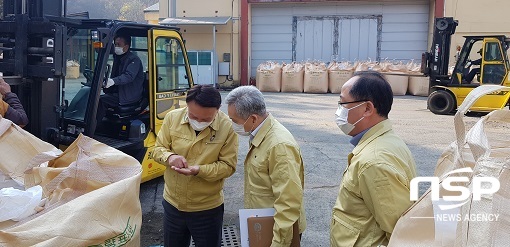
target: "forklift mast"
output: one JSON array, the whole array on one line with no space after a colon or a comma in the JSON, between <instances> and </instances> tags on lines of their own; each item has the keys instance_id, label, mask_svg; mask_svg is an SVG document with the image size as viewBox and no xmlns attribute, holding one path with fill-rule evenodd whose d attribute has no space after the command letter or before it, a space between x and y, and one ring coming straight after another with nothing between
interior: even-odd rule
<instances>
[{"instance_id":1,"label":"forklift mast","mask_svg":"<svg viewBox=\"0 0 510 247\"><path fill-rule=\"evenodd\" d=\"M34 77L44 78L57 77L61 77L65 70L65 61L63 61L63 53L65 46L65 40L66 30L65 26L57 22L63 20L62 1L52 0L25 1L19 0L4 0L3 20L0 23L0 43L2 44L3 58L0 63L0 69L4 74L18 76L23 78Z\"/></svg>"},{"instance_id":2,"label":"forklift mast","mask_svg":"<svg viewBox=\"0 0 510 247\"><path fill-rule=\"evenodd\" d=\"M65 45L67 37L67 29L65 23L65 15L66 1L58 0L3 0L3 15L0 19L0 70L3 74L5 80L12 86L13 90L19 97L27 112L29 123L24 129L45 140L47 129L57 127L61 108L59 88L65 77Z\"/></svg>"},{"instance_id":3,"label":"forklift mast","mask_svg":"<svg viewBox=\"0 0 510 247\"><path fill-rule=\"evenodd\" d=\"M3 0L3 8L4 17L10 16L18 14L23 14L27 13L32 18L48 16L54 16L56 17L63 16L63 11L65 10L66 0L63 4L61 0L24 0Z\"/></svg>"},{"instance_id":4,"label":"forklift mast","mask_svg":"<svg viewBox=\"0 0 510 247\"><path fill-rule=\"evenodd\" d=\"M430 51L422 54L422 72L426 75L430 76L430 86L448 83L449 81L448 70L448 66L450 55L451 37L455 32L458 22L451 17L444 17L440 18L436 18L434 25L434 30L432 43Z\"/></svg>"}]
</instances>

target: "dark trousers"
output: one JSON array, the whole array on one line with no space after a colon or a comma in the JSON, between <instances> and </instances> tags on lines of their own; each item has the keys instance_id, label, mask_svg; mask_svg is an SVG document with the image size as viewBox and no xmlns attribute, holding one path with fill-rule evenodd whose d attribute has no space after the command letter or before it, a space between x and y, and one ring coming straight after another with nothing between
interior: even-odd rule
<instances>
[{"instance_id":1,"label":"dark trousers","mask_svg":"<svg viewBox=\"0 0 510 247\"><path fill-rule=\"evenodd\" d=\"M465 78L465 80L469 83L473 80L477 73L478 74L479 74L481 69L479 68L475 68L471 70Z\"/></svg>"},{"instance_id":2,"label":"dark trousers","mask_svg":"<svg viewBox=\"0 0 510 247\"><path fill-rule=\"evenodd\" d=\"M106 109L116 107L119 105L119 99L118 94L103 94L105 95L101 95L99 100L97 113L96 115L96 119L98 124L101 122L104 117L106 113Z\"/></svg>"},{"instance_id":3,"label":"dark trousers","mask_svg":"<svg viewBox=\"0 0 510 247\"><path fill-rule=\"evenodd\" d=\"M181 212L165 200L163 200L164 214L164 247L189 247L191 238L193 238L196 247L220 247L222 239L222 231L224 208L223 204L218 207L208 210L196 212Z\"/></svg>"}]
</instances>

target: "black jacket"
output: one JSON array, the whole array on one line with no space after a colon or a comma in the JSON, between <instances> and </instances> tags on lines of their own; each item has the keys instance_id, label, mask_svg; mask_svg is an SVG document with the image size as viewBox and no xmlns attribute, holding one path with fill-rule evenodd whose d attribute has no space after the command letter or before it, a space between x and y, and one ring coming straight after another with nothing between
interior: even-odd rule
<instances>
[{"instance_id":1,"label":"black jacket","mask_svg":"<svg viewBox=\"0 0 510 247\"><path fill-rule=\"evenodd\" d=\"M142 98L144 75L142 64L140 58L130 51L120 56L114 55L114 62L111 74L111 78L112 78L118 90L119 99L119 103L122 105L134 103L138 101Z\"/></svg>"}]
</instances>

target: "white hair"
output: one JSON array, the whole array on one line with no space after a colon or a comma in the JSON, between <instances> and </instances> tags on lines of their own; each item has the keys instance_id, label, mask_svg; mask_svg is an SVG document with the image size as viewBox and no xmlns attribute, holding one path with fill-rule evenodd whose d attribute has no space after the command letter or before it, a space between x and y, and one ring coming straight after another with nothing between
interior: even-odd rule
<instances>
[{"instance_id":1,"label":"white hair","mask_svg":"<svg viewBox=\"0 0 510 247\"><path fill-rule=\"evenodd\" d=\"M226 100L227 105L234 105L237 113L241 118L246 119L251 115L255 114L263 117L266 113L266 107L263 95L256 87L252 86L240 86L231 91L226 97L225 102Z\"/></svg>"}]
</instances>

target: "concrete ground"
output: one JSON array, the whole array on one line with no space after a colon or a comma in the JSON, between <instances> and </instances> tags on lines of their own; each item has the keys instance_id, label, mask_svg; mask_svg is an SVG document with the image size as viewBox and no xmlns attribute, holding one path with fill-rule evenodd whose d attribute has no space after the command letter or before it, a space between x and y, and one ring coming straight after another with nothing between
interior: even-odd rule
<instances>
[{"instance_id":1,"label":"concrete ground","mask_svg":"<svg viewBox=\"0 0 510 247\"><path fill-rule=\"evenodd\" d=\"M332 208L336 199L343 171L346 166L346 157L353 147L349 142L349 138L341 132L334 122L334 114L337 108L338 94L270 93L264 93L269 112L292 132L301 148L305 166L305 188L304 197L308 226L302 237L302 246L329 246L329 230ZM408 96L396 96L390 116L395 132L407 143L415 158L419 176L432 176L436 163L442 152L455 138L454 134L453 115L445 116L435 115L426 109L426 97ZM144 218L142 226L142 246L150 246L162 244L162 224L163 210L161 206L163 178L158 178L141 185L140 197ZM239 225L238 212L243 206L243 164L248 148L248 137L240 137L238 165L236 173L226 180L224 189L225 199L225 225ZM476 116L465 118L469 127L480 118ZM222 92L223 100L229 92ZM421 186L421 194L426 190L425 186ZM224 104L220 110L227 112Z\"/></svg>"}]
</instances>

